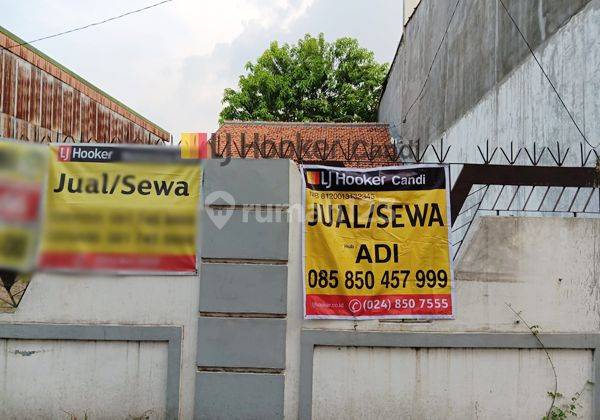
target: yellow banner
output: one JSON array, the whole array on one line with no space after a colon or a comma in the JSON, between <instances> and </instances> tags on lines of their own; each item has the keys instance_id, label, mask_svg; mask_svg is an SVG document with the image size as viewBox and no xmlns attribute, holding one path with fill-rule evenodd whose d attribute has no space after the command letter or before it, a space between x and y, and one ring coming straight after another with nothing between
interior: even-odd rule
<instances>
[{"instance_id":1,"label":"yellow banner","mask_svg":"<svg viewBox=\"0 0 600 420\"><path fill-rule=\"evenodd\" d=\"M305 193L304 255L305 317L313 318L451 318L453 314L452 295L452 274L449 241L449 204L446 167L428 165L396 167L362 170L308 165L302 167Z\"/></svg>"},{"instance_id":2,"label":"yellow banner","mask_svg":"<svg viewBox=\"0 0 600 420\"><path fill-rule=\"evenodd\" d=\"M46 146L34 145L16 141L1 140L0 145L0 268L14 270L22 272L32 270L34 267L39 235L41 207L43 192L43 183L47 168L48 152Z\"/></svg>"},{"instance_id":3,"label":"yellow banner","mask_svg":"<svg viewBox=\"0 0 600 420\"><path fill-rule=\"evenodd\" d=\"M46 199L46 211L40 261L40 268L112 271L121 272L194 272L196 268L196 216L201 180L201 169L198 161L180 161L179 149L160 147L147 148L88 145L52 145Z\"/></svg>"}]
</instances>

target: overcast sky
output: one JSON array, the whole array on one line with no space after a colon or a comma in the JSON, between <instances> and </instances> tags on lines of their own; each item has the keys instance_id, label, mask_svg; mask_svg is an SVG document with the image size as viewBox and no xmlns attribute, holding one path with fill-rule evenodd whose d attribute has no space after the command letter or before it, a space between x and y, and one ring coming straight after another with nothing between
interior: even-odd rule
<instances>
[{"instance_id":1,"label":"overcast sky","mask_svg":"<svg viewBox=\"0 0 600 420\"><path fill-rule=\"evenodd\" d=\"M373 51L380 62L391 62L402 31L402 0L175 0L152 9L92 28L34 44L37 48L146 117L172 133L177 142L181 132L215 131L223 89L235 86L246 62L255 58L266 49L271 41L294 42L306 33L317 34L322 31L329 41L347 35L357 38L361 45ZM0 24L26 41L112 17L159 1L152 0L0 0Z\"/></svg>"}]
</instances>

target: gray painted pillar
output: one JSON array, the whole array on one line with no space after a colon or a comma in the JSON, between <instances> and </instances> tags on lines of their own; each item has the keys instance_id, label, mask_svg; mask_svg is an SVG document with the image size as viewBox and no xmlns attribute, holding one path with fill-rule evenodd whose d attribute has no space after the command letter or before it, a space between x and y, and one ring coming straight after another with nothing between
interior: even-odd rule
<instances>
[{"instance_id":1,"label":"gray painted pillar","mask_svg":"<svg viewBox=\"0 0 600 420\"><path fill-rule=\"evenodd\" d=\"M208 160L205 166L203 188L204 207L201 214L200 266L200 309L198 329L197 373L195 405L195 419L283 418L287 292L289 175L290 162L286 160L267 160L233 159L227 164L221 167L222 160Z\"/></svg>"}]
</instances>

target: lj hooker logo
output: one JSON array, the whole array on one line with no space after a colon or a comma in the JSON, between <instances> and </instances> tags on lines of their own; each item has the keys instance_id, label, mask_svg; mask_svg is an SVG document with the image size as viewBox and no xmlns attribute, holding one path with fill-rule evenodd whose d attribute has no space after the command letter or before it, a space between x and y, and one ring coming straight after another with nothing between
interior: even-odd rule
<instances>
[{"instance_id":1,"label":"lj hooker logo","mask_svg":"<svg viewBox=\"0 0 600 420\"><path fill-rule=\"evenodd\" d=\"M103 147L87 147L64 145L66 146L59 146L58 151L58 161L63 162L71 161L72 162L101 162L118 160L118 154L115 154L116 150L114 149L111 150Z\"/></svg>"},{"instance_id":2,"label":"lj hooker logo","mask_svg":"<svg viewBox=\"0 0 600 420\"><path fill-rule=\"evenodd\" d=\"M60 146L58 149L58 161L65 162L65 161L69 161L71 160L71 156L72 146Z\"/></svg>"},{"instance_id":3,"label":"lj hooker logo","mask_svg":"<svg viewBox=\"0 0 600 420\"><path fill-rule=\"evenodd\" d=\"M313 185L320 185L321 181L321 171L311 170L313 171L307 171L306 173L307 183Z\"/></svg>"}]
</instances>

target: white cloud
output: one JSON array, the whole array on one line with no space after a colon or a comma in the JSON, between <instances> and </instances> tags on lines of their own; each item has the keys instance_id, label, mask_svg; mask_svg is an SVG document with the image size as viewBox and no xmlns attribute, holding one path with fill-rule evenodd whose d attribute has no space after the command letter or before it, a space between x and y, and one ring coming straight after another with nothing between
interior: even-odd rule
<instances>
[{"instance_id":1,"label":"white cloud","mask_svg":"<svg viewBox=\"0 0 600 420\"><path fill-rule=\"evenodd\" d=\"M210 131L216 129L223 88L235 86L246 62L255 58L267 47L270 41L293 42L306 33L324 32L329 39L345 36L355 36L365 46L374 50L379 59L391 60L401 29L401 2L396 0L175 0L167 4L96 27L36 44L41 50L153 121L172 132L176 139L181 131ZM107 18L130 10L147 6L158 0L102 0L30 0L26 1L0 0L0 8L3 12L0 24L27 40Z\"/></svg>"}]
</instances>

